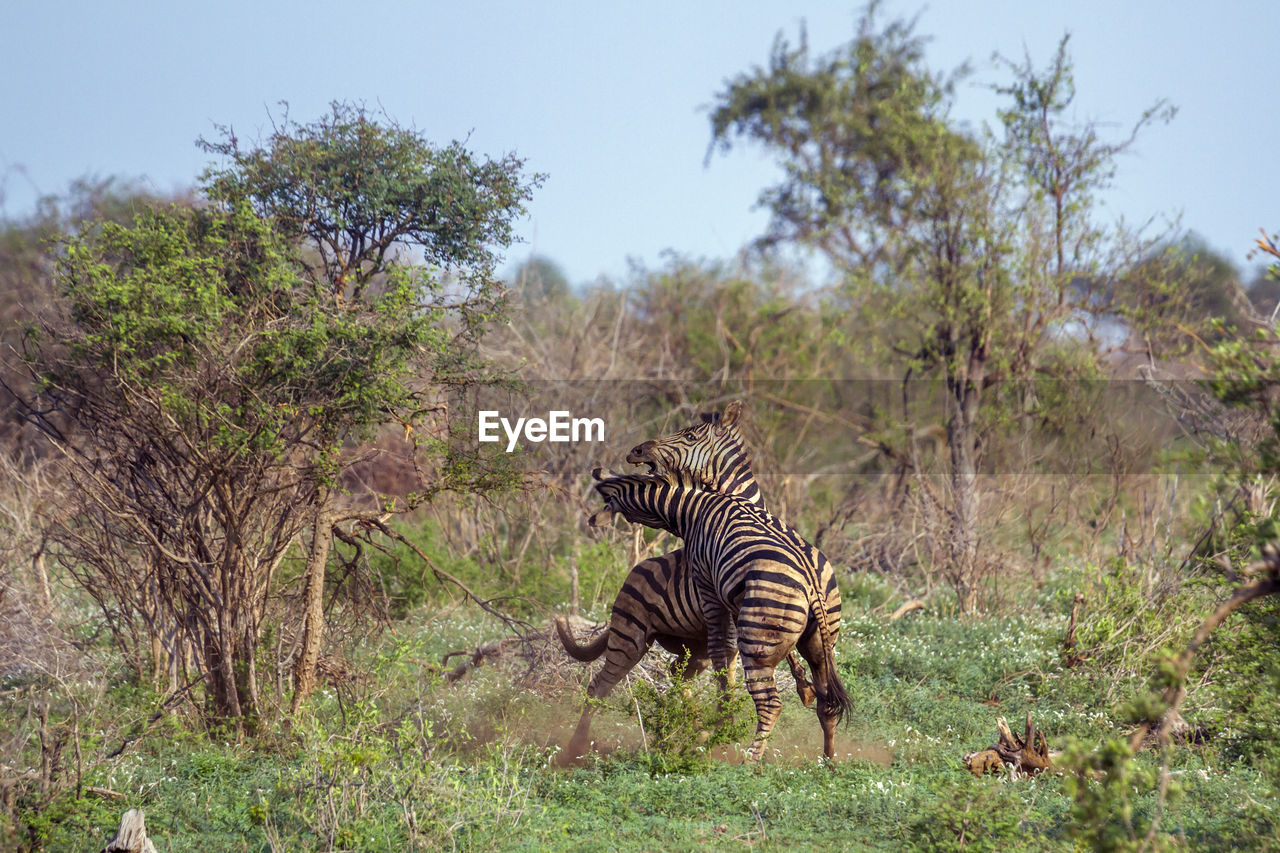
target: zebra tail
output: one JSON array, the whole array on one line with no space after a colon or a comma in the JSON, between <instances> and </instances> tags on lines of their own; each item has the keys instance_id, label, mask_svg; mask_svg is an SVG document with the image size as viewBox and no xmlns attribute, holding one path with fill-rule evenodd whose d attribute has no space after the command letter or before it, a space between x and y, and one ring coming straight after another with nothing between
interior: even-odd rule
<instances>
[{"instance_id":1,"label":"zebra tail","mask_svg":"<svg viewBox=\"0 0 1280 853\"><path fill-rule=\"evenodd\" d=\"M566 619L558 616L555 620L555 629L566 652L574 659L583 662L592 662L599 658L607 648L610 630L603 631L592 641L586 645L579 645L576 641Z\"/></svg>"},{"instance_id":2,"label":"zebra tail","mask_svg":"<svg viewBox=\"0 0 1280 853\"><path fill-rule=\"evenodd\" d=\"M846 714L852 711L852 703L839 677L834 656L835 638L831 635L825 594L818 594L812 598L811 613L818 622L818 628L822 639L824 662L828 675L827 693L824 703L828 712L834 714L837 723L844 719Z\"/></svg>"},{"instance_id":3,"label":"zebra tail","mask_svg":"<svg viewBox=\"0 0 1280 853\"><path fill-rule=\"evenodd\" d=\"M826 700L829 712L833 713L838 724L852 709L852 703L839 677L834 657L834 645L827 647L824 643L824 652L828 674L828 691Z\"/></svg>"}]
</instances>

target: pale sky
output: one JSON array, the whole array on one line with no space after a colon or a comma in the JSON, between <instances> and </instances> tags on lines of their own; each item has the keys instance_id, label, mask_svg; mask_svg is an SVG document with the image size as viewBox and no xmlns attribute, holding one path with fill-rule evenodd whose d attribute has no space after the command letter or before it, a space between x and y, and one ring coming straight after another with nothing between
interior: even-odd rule
<instances>
[{"instance_id":1,"label":"pale sky","mask_svg":"<svg viewBox=\"0 0 1280 853\"><path fill-rule=\"evenodd\" d=\"M77 176L138 177L159 193L191 186L208 160L193 142L230 123L242 140L258 136L287 101L295 121L318 119L332 100L364 101L442 145L461 137L482 154L518 153L547 178L518 230L526 241L506 254L511 265L536 252L559 263L573 283L626 278L629 257L653 268L667 249L692 258L729 258L765 228L766 216L753 203L778 172L762 153L744 151L703 164L709 138L707 107L728 78L765 61L778 30L794 40L803 18L814 50L823 53L851 39L860 5L810 2L464 2L226 2L219 4L47 0L9 4L0 29L0 74L7 100L0 124L0 215L25 217L40 194L59 193ZM981 85L1006 79L991 63L992 52L1045 65L1063 32L1070 31L1078 86L1077 117L1107 123L1119 136L1150 103L1165 97L1180 109L1173 124L1151 128L1123 161L1106 210L1130 221L1177 218L1252 275L1246 256L1260 227L1280 232L1279 104L1280 6L1261 0L1218 3L1134 0L985 0L921 3L887 0L880 19L921 14L917 32L932 37L928 55L934 68L950 68L969 58L977 72L959 96L958 117L994 121L994 99Z\"/></svg>"}]
</instances>

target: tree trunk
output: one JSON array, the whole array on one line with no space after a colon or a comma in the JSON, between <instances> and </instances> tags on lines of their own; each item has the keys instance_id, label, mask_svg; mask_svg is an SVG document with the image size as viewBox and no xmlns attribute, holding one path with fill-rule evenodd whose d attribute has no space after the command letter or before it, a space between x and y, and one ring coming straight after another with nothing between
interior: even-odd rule
<instances>
[{"instance_id":1,"label":"tree trunk","mask_svg":"<svg viewBox=\"0 0 1280 853\"><path fill-rule=\"evenodd\" d=\"M951 464L952 505L949 544L952 578L962 612L971 612L976 608L978 564L977 532L979 505L976 473L978 448L977 417L980 405L982 384L985 376L986 346L980 341L973 341L965 371L956 370L947 378L948 400L947 435Z\"/></svg>"},{"instance_id":2,"label":"tree trunk","mask_svg":"<svg viewBox=\"0 0 1280 853\"><path fill-rule=\"evenodd\" d=\"M157 626L153 625L150 628L150 647L152 666L152 685L157 690L162 689L162 683L170 666L169 658L164 648Z\"/></svg>"},{"instance_id":3,"label":"tree trunk","mask_svg":"<svg viewBox=\"0 0 1280 853\"><path fill-rule=\"evenodd\" d=\"M237 675L240 680L238 690L241 697L247 697L247 704L248 712L246 716L250 718L252 724L256 726L258 715L262 707L260 693L258 687L256 665L257 638L255 629L247 629L242 636L241 660L237 665Z\"/></svg>"},{"instance_id":4,"label":"tree trunk","mask_svg":"<svg viewBox=\"0 0 1280 853\"><path fill-rule=\"evenodd\" d=\"M215 688L214 693L218 700L217 715L224 718L238 718L242 716L242 711L235 673L235 664L234 637L230 614L224 605L218 613L217 624L218 634L215 639L214 652L216 659L209 668L210 673L215 676Z\"/></svg>"},{"instance_id":5,"label":"tree trunk","mask_svg":"<svg viewBox=\"0 0 1280 853\"><path fill-rule=\"evenodd\" d=\"M134 809L125 812L116 835L103 849L100 853L157 853L157 849L147 835L145 825L145 815L143 811Z\"/></svg>"},{"instance_id":6,"label":"tree trunk","mask_svg":"<svg viewBox=\"0 0 1280 853\"><path fill-rule=\"evenodd\" d=\"M323 636L324 624L323 604L325 571L333 539L333 520L328 508L327 497L319 503L316 514L310 551L308 556L303 600L304 606L303 636L294 674L294 692L291 704L291 713L297 713L303 701L314 691L317 681L317 669Z\"/></svg>"}]
</instances>

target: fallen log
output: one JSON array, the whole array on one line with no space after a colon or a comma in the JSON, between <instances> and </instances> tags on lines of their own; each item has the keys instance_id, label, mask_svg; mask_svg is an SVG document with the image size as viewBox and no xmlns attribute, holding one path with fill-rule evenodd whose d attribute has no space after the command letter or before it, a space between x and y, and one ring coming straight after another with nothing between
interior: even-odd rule
<instances>
[{"instance_id":1,"label":"fallen log","mask_svg":"<svg viewBox=\"0 0 1280 853\"><path fill-rule=\"evenodd\" d=\"M126 799L127 795L107 788L96 786L85 786L84 790L88 793L94 794L103 798Z\"/></svg>"},{"instance_id":2,"label":"fallen log","mask_svg":"<svg viewBox=\"0 0 1280 853\"><path fill-rule=\"evenodd\" d=\"M997 719L998 742L989 748L964 755L963 763L974 775L979 776L989 772L1000 773L1007 769L1012 779L1034 775L1053 768L1053 759L1058 755L1049 750L1043 732L1037 730L1029 710L1026 717L1025 735L1020 738L1013 734L1003 716Z\"/></svg>"},{"instance_id":3,"label":"fallen log","mask_svg":"<svg viewBox=\"0 0 1280 853\"><path fill-rule=\"evenodd\" d=\"M908 613L917 610L923 609L925 606L924 602L917 599L913 599L905 602L901 605L890 615L889 620L894 621L898 620Z\"/></svg>"}]
</instances>

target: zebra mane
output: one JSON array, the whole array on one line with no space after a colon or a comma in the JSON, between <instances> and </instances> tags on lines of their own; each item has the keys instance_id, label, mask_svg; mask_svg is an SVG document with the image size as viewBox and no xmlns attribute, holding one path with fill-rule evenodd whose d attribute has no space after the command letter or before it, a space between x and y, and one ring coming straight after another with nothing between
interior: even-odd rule
<instances>
[{"instance_id":1,"label":"zebra mane","mask_svg":"<svg viewBox=\"0 0 1280 853\"><path fill-rule=\"evenodd\" d=\"M599 492L602 485L633 484L633 485L664 484L670 486L674 489L706 492L713 494L721 494L707 487L703 482L681 470L657 473L630 472L622 473L597 467L592 470L591 475L595 482L595 487Z\"/></svg>"},{"instance_id":2,"label":"zebra mane","mask_svg":"<svg viewBox=\"0 0 1280 853\"><path fill-rule=\"evenodd\" d=\"M662 515L656 503L652 511L638 511L636 506L625 499L627 494L651 487L662 489L659 494L663 502L693 493L731 500L753 513L766 523L780 523L773 515L763 508L737 496L723 493L708 487L698 479L680 470L657 474L643 473L620 473L597 467L591 471L595 489L605 500L604 506L588 518L589 526L596 527L607 523L614 515L621 514L629 521L678 535L668 524L669 517Z\"/></svg>"},{"instance_id":3,"label":"zebra mane","mask_svg":"<svg viewBox=\"0 0 1280 853\"><path fill-rule=\"evenodd\" d=\"M622 496L633 489L653 486L670 488L671 493L693 491L711 492L694 479L677 472L669 474L621 473L596 467L591 473L594 480L594 488L604 499L604 506L588 518L589 525L593 527L604 525L616 514L621 514L630 521L661 529L667 529L667 525L659 522L658 516L640 518L619 503L626 504Z\"/></svg>"}]
</instances>

